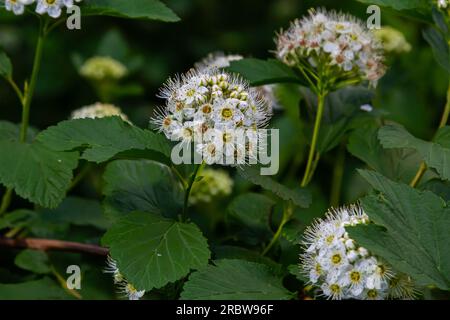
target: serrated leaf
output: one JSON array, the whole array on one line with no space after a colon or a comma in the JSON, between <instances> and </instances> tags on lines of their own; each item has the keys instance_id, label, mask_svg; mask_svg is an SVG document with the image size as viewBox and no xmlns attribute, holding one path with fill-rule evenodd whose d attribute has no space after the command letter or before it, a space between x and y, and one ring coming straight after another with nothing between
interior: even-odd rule
<instances>
[{"instance_id":1,"label":"serrated leaf","mask_svg":"<svg viewBox=\"0 0 450 320\"><path fill-rule=\"evenodd\" d=\"M275 275L267 265L241 260L231 260L225 259L215 261L215 265L210 265L192 274L189 279L185 284L181 295L181 299L186 300L286 300L292 298L292 294L282 286L282 278Z\"/></svg>"},{"instance_id":2,"label":"serrated leaf","mask_svg":"<svg viewBox=\"0 0 450 320\"><path fill-rule=\"evenodd\" d=\"M180 20L176 14L163 3L157 0L135 0L131 1L115 0L90 0L83 3L82 12L85 15L103 15L124 18L158 20L166 22L175 22Z\"/></svg>"},{"instance_id":3,"label":"serrated leaf","mask_svg":"<svg viewBox=\"0 0 450 320\"><path fill-rule=\"evenodd\" d=\"M42 279L19 283L11 284L0 284L0 300L43 300L66 299L70 299L69 295L65 293L63 289L57 285L54 281L47 277L42 278Z\"/></svg>"},{"instance_id":4,"label":"serrated leaf","mask_svg":"<svg viewBox=\"0 0 450 320\"><path fill-rule=\"evenodd\" d=\"M243 60L233 61L230 64L229 71L240 74L243 77L249 81L252 86L258 86L266 84L279 83L285 82L290 83L306 84L306 82L301 78L290 68L286 65L275 59L264 60L252 58L242 59Z\"/></svg>"},{"instance_id":5,"label":"serrated leaf","mask_svg":"<svg viewBox=\"0 0 450 320\"><path fill-rule=\"evenodd\" d=\"M430 44L432 49L435 59L441 67L445 69L450 74L450 52L449 45L446 39L443 34L434 28L430 27L422 31L424 39Z\"/></svg>"},{"instance_id":6,"label":"serrated leaf","mask_svg":"<svg viewBox=\"0 0 450 320\"><path fill-rule=\"evenodd\" d=\"M12 76L13 68L10 60L6 53L0 48L0 76L7 78L11 78Z\"/></svg>"},{"instance_id":7,"label":"serrated leaf","mask_svg":"<svg viewBox=\"0 0 450 320\"><path fill-rule=\"evenodd\" d=\"M420 191L412 188L407 185L394 182L372 171L359 171L362 175L380 195L369 195L361 201L366 213L376 225L358 226L354 228L348 228L350 236L361 245L387 260L396 270L412 276L419 285L434 285L445 290L450 289L450 232L450 207L443 199L428 191Z\"/></svg>"},{"instance_id":8,"label":"serrated leaf","mask_svg":"<svg viewBox=\"0 0 450 320\"><path fill-rule=\"evenodd\" d=\"M350 153L364 162L371 168L391 179L397 181L410 182L416 173L421 160L420 156L415 150L409 149L384 149L378 138L378 127L370 126L357 128L350 134L347 148Z\"/></svg>"},{"instance_id":9,"label":"serrated leaf","mask_svg":"<svg viewBox=\"0 0 450 320\"><path fill-rule=\"evenodd\" d=\"M296 205L303 208L307 208L311 203L311 197L310 193L306 189L298 188L291 189L277 182L268 176L264 176L260 175L259 168L254 166L247 166L238 169L238 173L244 178L249 181L273 193L282 199L287 201L291 200Z\"/></svg>"},{"instance_id":10,"label":"serrated leaf","mask_svg":"<svg viewBox=\"0 0 450 320\"><path fill-rule=\"evenodd\" d=\"M378 136L384 148L408 148L415 149L420 154L422 158L428 166L436 170L441 177L446 180L450 180L450 148L444 148L441 144L425 141L417 138L410 134L404 127L397 125L388 125L380 128Z\"/></svg>"},{"instance_id":11,"label":"serrated leaf","mask_svg":"<svg viewBox=\"0 0 450 320\"><path fill-rule=\"evenodd\" d=\"M194 223L181 223L149 213L131 213L120 220L106 233L102 240L103 244L110 247L110 254L116 260L121 273L136 287L140 290L150 290L154 288L160 288L185 276L193 269L197 269L206 265L210 257L207 241Z\"/></svg>"},{"instance_id":12,"label":"serrated leaf","mask_svg":"<svg viewBox=\"0 0 450 320\"><path fill-rule=\"evenodd\" d=\"M108 213L116 214L121 214L138 211L150 212L168 217L176 217L181 211L183 203L183 191L180 183L169 168L165 165L151 160L142 160L138 161L130 160L117 160L108 165L104 174L105 185L102 193L106 196L105 203Z\"/></svg>"},{"instance_id":13,"label":"serrated leaf","mask_svg":"<svg viewBox=\"0 0 450 320\"><path fill-rule=\"evenodd\" d=\"M109 160L120 153L135 150L148 150L159 153L170 158L171 147L163 136L148 130L144 130L129 124L118 117L107 117L98 119L80 119L64 121L55 126L49 128L38 135L37 139L52 149L59 151L67 151L77 149L83 149L81 158L98 163Z\"/></svg>"},{"instance_id":14,"label":"serrated leaf","mask_svg":"<svg viewBox=\"0 0 450 320\"><path fill-rule=\"evenodd\" d=\"M41 251L27 249L20 252L16 257L14 261L16 265L22 269L35 273L40 274L47 274L51 272L51 269L49 265L49 261L48 257L46 253Z\"/></svg>"},{"instance_id":15,"label":"serrated leaf","mask_svg":"<svg viewBox=\"0 0 450 320\"><path fill-rule=\"evenodd\" d=\"M72 172L77 166L78 152L66 152L54 151L49 149L40 143L28 144L4 140L0 142L0 150L8 150L0 155L0 182L9 188L13 188L18 195L35 203L44 207L54 208L62 201L65 196L66 191L70 185L72 178Z\"/></svg>"}]
</instances>

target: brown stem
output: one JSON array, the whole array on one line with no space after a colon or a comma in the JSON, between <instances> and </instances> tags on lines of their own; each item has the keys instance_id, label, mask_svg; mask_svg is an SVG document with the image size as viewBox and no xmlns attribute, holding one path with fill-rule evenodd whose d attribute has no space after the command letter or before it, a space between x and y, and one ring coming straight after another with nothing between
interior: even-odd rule
<instances>
[{"instance_id":1,"label":"brown stem","mask_svg":"<svg viewBox=\"0 0 450 320\"><path fill-rule=\"evenodd\" d=\"M82 253L89 253L104 256L108 255L109 249L95 245L64 241L59 240L45 239L30 238L18 239L12 239L0 238L0 247L22 248L26 248L38 250L43 251L49 251L53 250L60 251L64 251Z\"/></svg>"}]
</instances>

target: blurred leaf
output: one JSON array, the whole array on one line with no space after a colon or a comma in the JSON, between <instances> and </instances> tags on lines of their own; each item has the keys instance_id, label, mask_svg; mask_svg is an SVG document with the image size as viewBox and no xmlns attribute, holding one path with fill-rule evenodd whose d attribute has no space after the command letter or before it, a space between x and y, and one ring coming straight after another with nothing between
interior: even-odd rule
<instances>
[{"instance_id":1,"label":"blurred leaf","mask_svg":"<svg viewBox=\"0 0 450 320\"><path fill-rule=\"evenodd\" d=\"M33 211L24 209L20 209L12 212L10 212L6 215L0 217L0 230L10 228L22 228L27 226L35 219L36 215L37 214Z\"/></svg>"},{"instance_id":2,"label":"blurred leaf","mask_svg":"<svg viewBox=\"0 0 450 320\"><path fill-rule=\"evenodd\" d=\"M6 53L0 48L0 76L4 77L5 78L11 78L12 76L13 68L10 60Z\"/></svg>"},{"instance_id":3,"label":"blurred leaf","mask_svg":"<svg viewBox=\"0 0 450 320\"><path fill-rule=\"evenodd\" d=\"M448 181L444 181L437 179L431 179L431 180L424 182L426 183L421 184L421 189L430 191L444 199L445 201L449 202L450 200L450 182Z\"/></svg>"},{"instance_id":4,"label":"blurred leaf","mask_svg":"<svg viewBox=\"0 0 450 320\"><path fill-rule=\"evenodd\" d=\"M350 235L356 242L385 259L397 270L413 277L418 285L433 285L446 290L450 289L450 234L450 208L444 200L429 191L419 191L404 184L396 183L387 179L381 175L374 172L361 170L360 173L380 194L368 196L361 201L366 213L376 225L363 225L347 229Z\"/></svg>"},{"instance_id":5,"label":"blurred leaf","mask_svg":"<svg viewBox=\"0 0 450 320\"><path fill-rule=\"evenodd\" d=\"M122 18L143 19L158 20L166 22L176 22L180 20L176 14L163 3L157 0L135 0L131 1L115 0L91 0L82 5L82 14L87 15L102 15L118 17Z\"/></svg>"},{"instance_id":6,"label":"blurred leaf","mask_svg":"<svg viewBox=\"0 0 450 320\"><path fill-rule=\"evenodd\" d=\"M66 191L69 187L72 179L72 172L77 166L78 152L63 152L50 150L41 143L28 144L4 140L0 141L0 150L9 150L1 153L0 160L0 182L9 188L13 188L18 195L44 207L54 208L62 201L65 196Z\"/></svg>"},{"instance_id":7,"label":"blurred leaf","mask_svg":"<svg viewBox=\"0 0 450 320\"><path fill-rule=\"evenodd\" d=\"M264 176L260 175L259 168L254 166L246 166L238 169L238 173L244 178L252 183L260 186L265 189L270 191L282 199L287 201L291 200L296 205L303 208L307 208L311 203L311 196L309 192L305 189L299 188L291 189L277 182L268 176Z\"/></svg>"},{"instance_id":8,"label":"blurred leaf","mask_svg":"<svg viewBox=\"0 0 450 320\"><path fill-rule=\"evenodd\" d=\"M77 149L83 149L81 157L86 160L99 163L109 160L120 153L134 149L157 152L165 156L170 157L171 149L166 138L156 133L133 126L118 117L106 117L97 119L83 119L69 120L61 122L57 125L49 128L38 135L37 139L52 149L59 151L67 151Z\"/></svg>"},{"instance_id":9,"label":"blurred leaf","mask_svg":"<svg viewBox=\"0 0 450 320\"><path fill-rule=\"evenodd\" d=\"M357 128L350 135L347 148L350 153L364 162L371 168L395 181L409 182L414 176L420 163L420 157L416 151L409 149L384 149L381 144L378 138L378 132L379 128L372 126Z\"/></svg>"},{"instance_id":10,"label":"blurred leaf","mask_svg":"<svg viewBox=\"0 0 450 320\"><path fill-rule=\"evenodd\" d=\"M304 228L303 224L301 224L299 220L295 219L292 219L285 225L282 231L282 235L285 239L294 244L299 244L301 239L302 231Z\"/></svg>"},{"instance_id":11,"label":"blurred leaf","mask_svg":"<svg viewBox=\"0 0 450 320\"><path fill-rule=\"evenodd\" d=\"M57 224L58 223L62 224L67 223L79 226L92 226L102 230L106 229L111 225L102 214L102 206L98 201L94 200L86 199L75 197L67 197L56 209L48 210L50 209L43 210L39 212L39 219Z\"/></svg>"},{"instance_id":12,"label":"blurred leaf","mask_svg":"<svg viewBox=\"0 0 450 320\"><path fill-rule=\"evenodd\" d=\"M25 282L14 284L0 284L0 300L45 300L66 299L70 299L70 295L69 297L61 287L59 287L52 279L45 277L41 279Z\"/></svg>"},{"instance_id":13,"label":"blurred leaf","mask_svg":"<svg viewBox=\"0 0 450 320\"><path fill-rule=\"evenodd\" d=\"M186 300L287 300L292 298L293 294L283 287L281 278L273 274L272 270L267 265L241 260L231 260L225 259L215 261L215 265L210 265L191 274L188 280L185 284L181 295L181 299Z\"/></svg>"},{"instance_id":14,"label":"blurred leaf","mask_svg":"<svg viewBox=\"0 0 450 320\"><path fill-rule=\"evenodd\" d=\"M269 217L272 207L276 204L273 200L263 195L254 193L240 194L235 198L232 201L228 207L228 211L231 217L235 218L239 222L252 230L256 231L265 232L270 231L269 224Z\"/></svg>"},{"instance_id":15,"label":"blurred leaf","mask_svg":"<svg viewBox=\"0 0 450 320\"><path fill-rule=\"evenodd\" d=\"M359 2L366 3L372 5L378 5L382 6L391 7L397 10L425 9L429 7L429 1L427 0L358 0Z\"/></svg>"},{"instance_id":16,"label":"blurred leaf","mask_svg":"<svg viewBox=\"0 0 450 320\"><path fill-rule=\"evenodd\" d=\"M0 140L19 141L20 133L20 125L7 121L0 121ZM31 127L29 127L27 131L27 142L32 142L32 141L37 133L37 130Z\"/></svg>"},{"instance_id":17,"label":"blurred leaf","mask_svg":"<svg viewBox=\"0 0 450 320\"><path fill-rule=\"evenodd\" d=\"M386 148L411 148L417 150L428 166L436 170L443 179L450 180L450 148L446 148L437 143L429 142L419 139L413 136L401 126L397 125L388 125L380 128L378 135L382 145Z\"/></svg>"},{"instance_id":18,"label":"blurred leaf","mask_svg":"<svg viewBox=\"0 0 450 320\"><path fill-rule=\"evenodd\" d=\"M181 211L183 203L183 191L180 183L173 174L169 167L157 162L149 160L142 160L138 161L128 160L120 160L110 163L107 167L103 177L105 181L103 193L106 197L105 202L107 213L120 214L138 211L150 212L168 217L176 217Z\"/></svg>"},{"instance_id":19,"label":"blurred leaf","mask_svg":"<svg viewBox=\"0 0 450 320\"><path fill-rule=\"evenodd\" d=\"M437 131L437 132L433 140L436 143L440 145L445 148L450 149L450 126L446 126L441 128Z\"/></svg>"},{"instance_id":20,"label":"blurred leaf","mask_svg":"<svg viewBox=\"0 0 450 320\"><path fill-rule=\"evenodd\" d=\"M191 269L198 269L207 264L210 257L207 241L194 223L182 223L162 218L152 213L131 213L115 224L105 235L102 240L103 244L109 246L111 255L116 261L121 272L138 290L149 290L162 287L168 283L173 282L187 275Z\"/></svg>"},{"instance_id":21,"label":"blurred leaf","mask_svg":"<svg viewBox=\"0 0 450 320\"><path fill-rule=\"evenodd\" d=\"M429 27L423 31L423 36L430 45L432 49L435 59L441 67L443 67L450 74L450 52L449 45L447 41L443 35L437 30L435 28Z\"/></svg>"},{"instance_id":22,"label":"blurred leaf","mask_svg":"<svg viewBox=\"0 0 450 320\"><path fill-rule=\"evenodd\" d=\"M310 281L302 272L301 268L299 264L294 264L296 265L291 265L288 267L288 271L293 275L300 281L304 283L309 283Z\"/></svg>"},{"instance_id":23,"label":"blurred leaf","mask_svg":"<svg viewBox=\"0 0 450 320\"><path fill-rule=\"evenodd\" d=\"M243 60L233 61L230 64L229 71L240 74L243 77L249 81L252 86L257 86L267 84L287 82L292 83L306 84L291 68L279 61L274 59L264 60L252 58L242 59Z\"/></svg>"},{"instance_id":24,"label":"blurred leaf","mask_svg":"<svg viewBox=\"0 0 450 320\"><path fill-rule=\"evenodd\" d=\"M49 260L47 254L44 252L35 250L27 249L20 252L16 257L14 263L19 267L25 270L30 271L34 273L41 274L47 274L51 272L51 269L49 265Z\"/></svg>"}]
</instances>

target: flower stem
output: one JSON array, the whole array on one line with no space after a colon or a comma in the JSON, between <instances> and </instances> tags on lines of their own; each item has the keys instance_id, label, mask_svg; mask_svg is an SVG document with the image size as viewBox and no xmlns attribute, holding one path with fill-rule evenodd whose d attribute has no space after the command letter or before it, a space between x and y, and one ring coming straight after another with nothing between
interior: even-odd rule
<instances>
[{"instance_id":1,"label":"flower stem","mask_svg":"<svg viewBox=\"0 0 450 320\"><path fill-rule=\"evenodd\" d=\"M307 186L313 175L314 169L313 164L316 152L315 151L317 144L319 133L322 118L325 104L325 100L326 94L325 92L318 92L318 105L313 134L311 144L311 146L304 175L301 183L301 187Z\"/></svg>"},{"instance_id":2,"label":"flower stem","mask_svg":"<svg viewBox=\"0 0 450 320\"><path fill-rule=\"evenodd\" d=\"M187 210L189 199L193 184L194 184L198 174L202 169L205 165L205 162L200 163L202 164L197 164L195 167L194 171L190 177L187 186L185 193L183 210L182 217L182 221L186 221L187 219Z\"/></svg>"},{"instance_id":3,"label":"flower stem","mask_svg":"<svg viewBox=\"0 0 450 320\"><path fill-rule=\"evenodd\" d=\"M446 126L447 123L449 118L450 112L450 84L447 91L447 99L446 103L438 128L438 130ZM415 188L418 184L427 170L427 166L425 162L421 162L420 166L414 178L413 179L410 184L411 187Z\"/></svg>"},{"instance_id":4,"label":"flower stem","mask_svg":"<svg viewBox=\"0 0 450 320\"><path fill-rule=\"evenodd\" d=\"M287 207L283 212L282 220L270 242L265 248L262 253L262 256L265 256L272 248L278 240L286 223L289 222L292 215L292 209L293 211L292 205L290 202Z\"/></svg>"},{"instance_id":5,"label":"flower stem","mask_svg":"<svg viewBox=\"0 0 450 320\"><path fill-rule=\"evenodd\" d=\"M20 141L25 142L26 140L30 114L30 109L31 103L37 83L37 79L40 68L42 57L44 41L46 32L45 31L47 24L41 20L40 25L39 34L36 47L34 60L33 67L29 84L25 89L23 100L22 113L22 117L20 135Z\"/></svg>"},{"instance_id":6,"label":"flower stem","mask_svg":"<svg viewBox=\"0 0 450 320\"><path fill-rule=\"evenodd\" d=\"M2 198L2 201L0 207L0 216L4 214L7 210L11 202L12 195L13 191L11 188L7 188L5 193Z\"/></svg>"}]
</instances>

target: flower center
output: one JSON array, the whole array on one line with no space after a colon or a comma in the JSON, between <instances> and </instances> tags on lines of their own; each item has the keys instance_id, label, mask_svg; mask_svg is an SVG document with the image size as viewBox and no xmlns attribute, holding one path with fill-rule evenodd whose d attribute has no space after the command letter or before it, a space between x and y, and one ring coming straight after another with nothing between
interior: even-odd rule
<instances>
[{"instance_id":1,"label":"flower center","mask_svg":"<svg viewBox=\"0 0 450 320\"><path fill-rule=\"evenodd\" d=\"M372 289L368 291L367 294L368 297L374 299L372 298L376 298L378 296L378 292L376 290Z\"/></svg>"},{"instance_id":2,"label":"flower center","mask_svg":"<svg viewBox=\"0 0 450 320\"><path fill-rule=\"evenodd\" d=\"M223 136L223 141L224 143L228 143L232 141L232 135L229 133L224 133Z\"/></svg>"},{"instance_id":3,"label":"flower center","mask_svg":"<svg viewBox=\"0 0 450 320\"><path fill-rule=\"evenodd\" d=\"M330 284L330 288L331 292L335 293L339 293L340 291L340 286L336 284L332 284L331 286Z\"/></svg>"},{"instance_id":4,"label":"flower center","mask_svg":"<svg viewBox=\"0 0 450 320\"><path fill-rule=\"evenodd\" d=\"M350 274L350 278L352 282L357 283L359 282L361 278L361 274L357 271L352 271Z\"/></svg>"},{"instance_id":5,"label":"flower center","mask_svg":"<svg viewBox=\"0 0 450 320\"><path fill-rule=\"evenodd\" d=\"M226 120L228 120L232 118L233 114L233 112L231 108L224 108L221 113L222 117Z\"/></svg>"},{"instance_id":6,"label":"flower center","mask_svg":"<svg viewBox=\"0 0 450 320\"><path fill-rule=\"evenodd\" d=\"M338 264L340 263L342 259L340 254L336 254L334 255L333 255L331 259L333 264L337 265Z\"/></svg>"},{"instance_id":7,"label":"flower center","mask_svg":"<svg viewBox=\"0 0 450 320\"><path fill-rule=\"evenodd\" d=\"M202 112L205 114L207 114L211 113L212 110L211 105L207 104L202 107Z\"/></svg>"},{"instance_id":8,"label":"flower center","mask_svg":"<svg viewBox=\"0 0 450 320\"><path fill-rule=\"evenodd\" d=\"M334 235L331 235L327 237L326 240L327 244L329 245L333 242L334 238Z\"/></svg>"},{"instance_id":9,"label":"flower center","mask_svg":"<svg viewBox=\"0 0 450 320\"><path fill-rule=\"evenodd\" d=\"M163 126L165 127L169 127L172 122L172 120L168 117L166 117L163 121Z\"/></svg>"},{"instance_id":10,"label":"flower center","mask_svg":"<svg viewBox=\"0 0 450 320\"><path fill-rule=\"evenodd\" d=\"M46 1L48 5L52 5L57 1L55 0L46 0Z\"/></svg>"}]
</instances>

